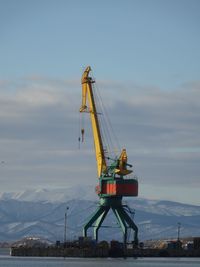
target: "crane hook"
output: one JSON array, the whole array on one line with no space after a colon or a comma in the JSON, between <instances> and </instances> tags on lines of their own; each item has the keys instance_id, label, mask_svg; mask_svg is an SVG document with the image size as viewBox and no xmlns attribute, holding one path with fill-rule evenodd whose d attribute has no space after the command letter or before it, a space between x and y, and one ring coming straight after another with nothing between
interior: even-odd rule
<instances>
[{"instance_id":1,"label":"crane hook","mask_svg":"<svg viewBox=\"0 0 200 267\"><path fill-rule=\"evenodd\" d=\"M83 141L84 143L84 135L85 131L83 127L81 130L82 143Z\"/></svg>"}]
</instances>

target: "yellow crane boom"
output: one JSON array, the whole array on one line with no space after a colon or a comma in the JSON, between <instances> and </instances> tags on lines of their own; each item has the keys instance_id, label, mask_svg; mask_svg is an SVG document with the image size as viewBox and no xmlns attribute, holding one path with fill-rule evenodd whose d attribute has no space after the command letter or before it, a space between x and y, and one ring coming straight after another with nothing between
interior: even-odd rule
<instances>
[{"instance_id":1,"label":"yellow crane boom","mask_svg":"<svg viewBox=\"0 0 200 267\"><path fill-rule=\"evenodd\" d=\"M93 90L92 85L94 82L90 76L89 78L89 74L91 70L91 66L88 66L83 73L81 82L82 84L82 104L80 110L80 112L89 112L90 114L93 133L94 142L95 150L97 165L97 169L98 177L99 177L105 174L114 176L115 174L124 176L129 174L133 171L127 169L127 166L132 167L132 166L127 163L127 156L126 149L122 149L122 151L120 155L115 161L112 166L107 166L107 165L103 143L100 130L100 126L98 118L98 115L94 98ZM87 105L87 99L88 100L89 108Z\"/></svg>"},{"instance_id":2,"label":"yellow crane boom","mask_svg":"<svg viewBox=\"0 0 200 267\"><path fill-rule=\"evenodd\" d=\"M92 83L94 83L94 82L90 76L89 78L89 73L91 70L90 66L88 66L83 73L81 82L82 84L82 104L80 110L80 112L89 112L90 114L93 132L93 134L95 150L97 165L97 170L98 176L99 178L103 172L104 174L107 170L107 166L104 153L103 144L100 131L100 127L96 108L92 87ZM89 103L89 109L87 106L87 98Z\"/></svg>"}]
</instances>

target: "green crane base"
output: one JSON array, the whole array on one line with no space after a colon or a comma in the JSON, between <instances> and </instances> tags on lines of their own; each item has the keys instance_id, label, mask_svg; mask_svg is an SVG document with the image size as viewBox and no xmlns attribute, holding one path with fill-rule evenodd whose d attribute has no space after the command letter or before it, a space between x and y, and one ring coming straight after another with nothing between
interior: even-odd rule
<instances>
[{"instance_id":1,"label":"green crane base","mask_svg":"<svg viewBox=\"0 0 200 267\"><path fill-rule=\"evenodd\" d=\"M122 204L122 197L103 197L101 198L100 199L100 203L97 209L86 224L85 225L83 229L83 236L87 238L87 232L90 227L94 227L94 238L97 242L98 240L98 232L109 210L112 209L113 212L116 217L119 224L122 230L123 234L123 241L125 246L127 242L127 230L131 228L134 232L134 242L136 246L138 243L138 229L137 227L131 218L128 214L124 208L128 206Z\"/></svg>"}]
</instances>

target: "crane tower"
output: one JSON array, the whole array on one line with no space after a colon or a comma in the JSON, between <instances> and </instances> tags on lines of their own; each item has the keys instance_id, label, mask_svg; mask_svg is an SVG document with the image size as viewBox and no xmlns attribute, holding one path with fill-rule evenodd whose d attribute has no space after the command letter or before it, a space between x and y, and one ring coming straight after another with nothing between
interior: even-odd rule
<instances>
[{"instance_id":1,"label":"crane tower","mask_svg":"<svg viewBox=\"0 0 200 267\"><path fill-rule=\"evenodd\" d=\"M128 164L128 159L125 147L121 151L115 158L111 159L108 152L103 142L101 126L99 116L101 116L98 111L94 95L94 85L95 81L89 76L91 69L89 65L83 73L81 82L82 84L82 104L80 108L80 112L86 112L90 114L91 123L92 127L95 151L96 156L98 180L98 184L96 187L96 192L99 197L99 204L95 212L84 226L83 231L83 236L87 237L89 228L94 227L94 239L98 240L98 232L102 224L110 209L112 210L123 232L123 241L125 245L127 242L127 233L128 229L133 230L134 236L134 243L138 244L138 229L131 217L127 212L127 205L122 204L122 197L134 197L138 196L138 182L136 178L127 178L127 176L133 172L131 169L132 165ZM82 136L84 133L84 129L81 130Z\"/></svg>"}]
</instances>

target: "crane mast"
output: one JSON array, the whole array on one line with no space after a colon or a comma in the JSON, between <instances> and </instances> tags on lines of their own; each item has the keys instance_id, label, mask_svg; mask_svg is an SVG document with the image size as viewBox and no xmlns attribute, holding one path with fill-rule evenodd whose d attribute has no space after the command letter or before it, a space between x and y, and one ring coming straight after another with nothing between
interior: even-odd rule
<instances>
[{"instance_id":1,"label":"crane mast","mask_svg":"<svg viewBox=\"0 0 200 267\"><path fill-rule=\"evenodd\" d=\"M125 196L134 197L138 195L138 182L136 178L123 178L132 172L131 167L133 166L127 163L128 158L125 147L123 148L119 156L112 160L112 164L108 163L110 158L105 156L105 151L102 136L100 124L98 116L98 112L95 101L93 89L93 83L95 82L89 75L92 67L88 66L83 73L81 81L82 87L82 103L80 109L80 113L85 112L90 114L96 158L97 166L97 172L99 180L96 190L100 200L98 208L85 225L83 229L83 236L87 238L87 232L90 227L94 227L94 238L98 241L98 232L109 210L112 209L113 212L122 230L124 239L124 246L126 246L128 229L132 229L134 232L134 243L138 244L138 229L132 219L127 212L127 205L122 205L122 198ZM84 131L82 128L82 134Z\"/></svg>"}]
</instances>

